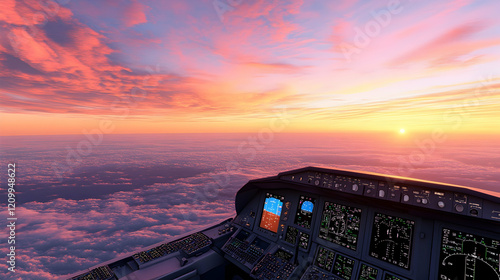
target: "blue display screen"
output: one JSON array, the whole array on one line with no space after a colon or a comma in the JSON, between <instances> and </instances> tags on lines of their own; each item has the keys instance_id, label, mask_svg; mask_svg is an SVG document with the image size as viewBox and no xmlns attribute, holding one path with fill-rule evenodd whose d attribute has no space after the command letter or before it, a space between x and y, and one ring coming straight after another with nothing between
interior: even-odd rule
<instances>
[{"instance_id":1,"label":"blue display screen","mask_svg":"<svg viewBox=\"0 0 500 280\"><path fill-rule=\"evenodd\" d=\"M265 202L263 208L260 224L259 226L264 229L277 233L279 225L279 221L282 210L284 197L271 194L267 192Z\"/></svg>"},{"instance_id":2,"label":"blue display screen","mask_svg":"<svg viewBox=\"0 0 500 280\"><path fill-rule=\"evenodd\" d=\"M304 196L300 196L298 203L298 205L294 223L299 226L308 229L312 228L311 227L313 214L314 206L316 199L310 197Z\"/></svg>"}]
</instances>

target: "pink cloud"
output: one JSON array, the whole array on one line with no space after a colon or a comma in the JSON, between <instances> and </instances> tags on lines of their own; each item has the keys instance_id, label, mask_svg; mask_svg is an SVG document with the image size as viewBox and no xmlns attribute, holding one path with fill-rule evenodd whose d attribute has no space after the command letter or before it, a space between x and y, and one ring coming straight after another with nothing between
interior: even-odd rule
<instances>
[{"instance_id":1,"label":"pink cloud","mask_svg":"<svg viewBox=\"0 0 500 280\"><path fill-rule=\"evenodd\" d=\"M350 0L318 5L302 1L244 1L225 14L225 21L220 23L210 1L195 2L185 1L156 3L148 2L152 9L137 1L120 2L115 0L100 3L83 1L61 6L59 12L45 24L35 25L38 32L32 32L27 23L19 23L23 15L32 16L40 7L37 0L29 0L15 6L12 1L6 2L6 11L1 12L2 25L12 30L12 36L19 39L14 50L8 39L0 38L1 95L9 112L35 112L80 114L88 116L115 114L109 108L117 99L120 106L125 107L133 89L142 88L148 94L129 111L131 118L143 121L151 117L166 115L171 120L199 119L220 121L224 118L253 120L255 115L264 118L276 103L316 113L316 105L332 95L347 92L346 100L354 90L365 91L370 87L358 86L361 76L364 83L379 86L411 79L415 76L430 74L421 70L426 66L433 70L445 71L485 64L495 59L490 48L498 45L498 39L492 36L494 20L486 18L478 24L470 24L472 18L480 18L484 13L467 6L471 1L454 1L443 3L404 3L403 12L392 17L393 21L361 51L353 63L346 62L340 54L339 44L343 42L352 43L355 27L362 27L372 19L371 12L384 7L384 3L360 3ZM472 11L457 25L455 19L459 18L465 7ZM143 66L158 64L161 70L148 73ZM398 71L410 67L413 72ZM53 25L58 32L45 28ZM163 11L169 11L169 17L162 15Z\"/></svg>"},{"instance_id":2,"label":"pink cloud","mask_svg":"<svg viewBox=\"0 0 500 280\"><path fill-rule=\"evenodd\" d=\"M468 54L478 50L498 45L500 45L500 39L469 39L475 34L485 29L486 25L484 24L466 24L452 28L432 41L423 45L412 51L402 56L397 58L390 63L393 65L398 65L406 63L411 63L429 61L427 62L437 63L456 62L456 59L462 55Z\"/></svg>"},{"instance_id":3,"label":"pink cloud","mask_svg":"<svg viewBox=\"0 0 500 280\"><path fill-rule=\"evenodd\" d=\"M123 20L125 24L127 27L131 27L138 24L145 23L147 22L146 11L148 8L147 6L137 1L133 1L131 4L126 7L124 12L123 15Z\"/></svg>"},{"instance_id":4,"label":"pink cloud","mask_svg":"<svg viewBox=\"0 0 500 280\"><path fill-rule=\"evenodd\" d=\"M263 35L275 42L284 42L289 35L300 30L300 26L295 23L291 20L286 19L286 17L298 15L304 2L303 0L284 1L280 0L267 1L261 0L253 2L244 2L232 11L225 15L226 26L233 26L241 30L242 27L249 27L245 32L247 36L253 36L253 34L258 34ZM233 34L237 35L238 33Z\"/></svg>"},{"instance_id":5,"label":"pink cloud","mask_svg":"<svg viewBox=\"0 0 500 280\"><path fill-rule=\"evenodd\" d=\"M252 68L254 68L260 72L274 72L272 73L281 72L295 72L304 69L303 67L298 67L293 65L282 63L267 63L253 62L249 62L242 65Z\"/></svg>"},{"instance_id":6,"label":"pink cloud","mask_svg":"<svg viewBox=\"0 0 500 280\"><path fill-rule=\"evenodd\" d=\"M16 11L16 3L20 3L18 1L14 0L4 0L6 1L2 1L2 8L0 11L0 22L4 22L9 24L13 24L22 25L26 23L27 19L25 17L29 17L31 15L24 15L24 18L23 16Z\"/></svg>"}]
</instances>

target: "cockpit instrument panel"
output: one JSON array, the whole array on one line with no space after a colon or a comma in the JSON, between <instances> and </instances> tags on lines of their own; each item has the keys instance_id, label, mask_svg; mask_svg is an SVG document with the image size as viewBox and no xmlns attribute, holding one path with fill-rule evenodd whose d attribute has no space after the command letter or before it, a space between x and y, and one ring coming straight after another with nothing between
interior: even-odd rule
<instances>
[{"instance_id":1,"label":"cockpit instrument panel","mask_svg":"<svg viewBox=\"0 0 500 280\"><path fill-rule=\"evenodd\" d=\"M406 280L406 278L404 278L394 275L390 273L386 273L384 277L384 280Z\"/></svg>"},{"instance_id":2,"label":"cockpit instrument panel","mask_svg":"<svg viewBox=\"0 0 500 280\"><path fill-rule=\"evenodd\" d=\"M361 209L355 207L347 206L342 204L325 201L324 207L321 220L319 232L319 237L330 242L337 244L352 250L357 250L361 218Z\"/></svg>"},{"instance_id":3,"label":"cockpit instrument panel","mask_svg":"<svg viewBox=\"0 0 500 280\"><path fill-rule=\"evenodd\" d=\"M283 205L284 197L278 195L274 195L270 193L266 193L266 196L263 208L260 224L259 226L264 229L268 230L272 232L277 233L279 225L279 222Z\"/></svg>"},{"instance_id":4,"label":"cockpit instrument panel","mask_svg":"<svg viewBox=\"0 0 500 280\"><path fill-rule=\"evenodd\" d=\"M358 280L375 280L379 279L377 277L379 274L379 269L373 267L369 265L363 263L361 266L360 272L358 276Z\"/></svg>"},{"instance_id":5,"label":"cockpit instrument panel","mask_svg":"<svg viewBox=\"0 0 500 280\"><path fill-rule=\"evenodd\" d=\"M499 261L500 255L500 241L482 236L452 229L446 228L442 228L439 268L439 279L447 280L458 279L489 279L493 280L500 279L500 265Z\"/></svg>"},{"instance_id":6,"label":"cockpit instrument panel","mask_svg":"<svg viewBox=\"0 0 500 280\"><path fill-rule=\"evenodd\" d=\"M308 229L310 229L312 224L313 212L316 201L316 199L301 195L299 201L294 222L295 225Z\"/></svg>"},{"instance_id":7,"label":"cockpit instrument panel","mask_svg":"<svg viewBox=\"0 0 500 280\"><path fill-rule=\"evenodd\" d=\"M285 240L287 242L293 245L295 245L297 242L297 238L299 233L298 229L292 226L288 226L286 233Z\"/></svg>"},{"instance_id":8,"label":"cockpit instrument panel","mask_svg":"<svg viewBox=\"0 0 500 280\"><path fill-rule=\"evenodd\" d=\"M314 265L322 269L330 272L332 268L334 261L335 253L332 251L321 246L318 250Z\"/></svg>"},{"instance_id":9,"label":"cockpit instrument panel","mask_svg":"<svg viewBox=\"0 0 500 280\"><path fill-rule=\"evenodd\" d=\"M372 229L369 254L371 256L378 259L409 270L411 263L411 255L413 243L413 236L415 224L414 220L405 219L400 217L388 215L380 213L375 213Z\"/></svg>"},{"instance_id":10,"label":"cockpit instrument panel","mask_svg":"<svg viewBox=\"0 0 500 280\"><path fill-rule=\"evenodd\" d=\"M339 254L338 253L335 259L333 270L333 274L334 274L339 277L346 280L350 280L351 279L354 272L354 270L355 260L352 259Z\"/></svg>"}]
</instances>

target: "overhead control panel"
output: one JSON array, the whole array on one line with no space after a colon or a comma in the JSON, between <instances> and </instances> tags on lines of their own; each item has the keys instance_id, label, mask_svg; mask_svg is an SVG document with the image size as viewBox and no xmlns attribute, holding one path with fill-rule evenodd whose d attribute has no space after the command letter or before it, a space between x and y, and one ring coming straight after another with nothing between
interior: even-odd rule
<instances>
[{"instance_id":1,"label":"overhead control panel","mask_svg":"<svg viewBox=\"0 0 500 280\"><path fill-rule=\"evenodd\" d=\"M357 173L349 171L339 170L335 172L316 169L319 171L312 171L314 168L309 168L312 170L289 174L285 173L280 174L280 179L305 185L309 185L321 188L350 193L383 200L392 201L404 204L469 216L500 221L500 210L496 204L482 198L489 195L479 190L458 186L418 180L374 174L364 173Z\"/></svg>"}]
</instances>

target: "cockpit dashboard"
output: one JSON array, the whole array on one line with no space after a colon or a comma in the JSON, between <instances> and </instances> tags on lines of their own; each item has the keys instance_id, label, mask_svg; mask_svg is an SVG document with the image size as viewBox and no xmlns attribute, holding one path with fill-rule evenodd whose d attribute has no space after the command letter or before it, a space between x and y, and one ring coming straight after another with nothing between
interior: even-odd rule
<instances>
[{"instance_id":1,"label":"cockpit dashboard","mask_svg":"<svg viewBox=\"0 0 500 280\"><path fill-rule=\"evenodd\" d=\"M257 279L279 279L272 269L262 274L263 266L275 267L276 260L271 264L265 262L277 259L290 265L288 278L301 279L390 280L403 279L500 279L500 206L498 198L469 188L381 175L315 168L308 168L280 174L276 177L251 181L237 194L237 216L234 220L237 230L228 242L238 240L257 247L259 254L249 262L241 259L230 250L226 251L226 258L251 275L261 275Z\"/></svg>"},{"instance_id":2,"label":"cockpit dashboard","mask_svg":"<svg viewBox=\"0 0 500 280\"><path fill-rule=\"evenodd\" d=\"M70 280L154 279L177 280L202 280L219 279L236 280L259 279L290 279L313 280L324 279L357 280L500 280L500 194L466 187L385 175L344 170L309 167L278 174L273 177L251 180L238 191L235 198L236 217L176 239L159 243L125 257L114 259L77 274Z\"/></svg>"}]
</instances>

